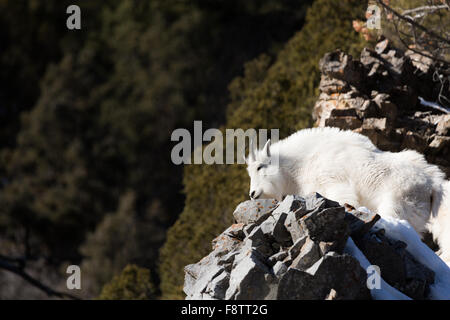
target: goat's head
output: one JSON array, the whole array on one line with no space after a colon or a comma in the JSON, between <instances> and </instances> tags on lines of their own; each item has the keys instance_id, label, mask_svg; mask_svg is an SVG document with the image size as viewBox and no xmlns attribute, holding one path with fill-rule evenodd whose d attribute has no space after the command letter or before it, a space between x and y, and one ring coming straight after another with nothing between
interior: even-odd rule
<instances>
[{"instance_id":1,"label":"goat's head","mask_svg":"<svg viewBox=\"0 0 450 320\"><path fill-rule=\"evenodd\" d=\"M266 198L273 198L279 200L282 198L282 189L284 182L279 169L278 155L275 156L271 154L271 150L270 138L261 150L257 150L253 143L253 140L250 140L249 155L245 160L248 166L247 170L250 177L250 190L249 195L251 199Z\"/></svg>"}]
</instances>

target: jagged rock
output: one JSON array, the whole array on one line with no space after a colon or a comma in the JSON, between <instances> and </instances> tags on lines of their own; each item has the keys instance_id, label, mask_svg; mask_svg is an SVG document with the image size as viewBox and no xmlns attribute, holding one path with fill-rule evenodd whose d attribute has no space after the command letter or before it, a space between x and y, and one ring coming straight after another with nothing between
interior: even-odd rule
<instances>
[{"instance_id":1,"label":"jagged rock","mask_svg":"<svg viewBox=\"0 0 450 320\"><path fill-rule=\"evenodd\" d=\"M325 54L323 58L319 62L319 66L323 74L333 78L339 79L353 85L357 85L361 84L362 77L364 72L361 63L353 60L351 56L346 54L339 50Z\"/></svg>"},{"instance_id":2,"label":"jagged rock","mask_svg":"<svg viewBox=\"0 0 450 320\"><path fill-rule=\"evenodd\" d=\"M302 271L291 267L284 275L280 281L278 288L278 294L276 298L286 300L308 300L327 299L332 288L340 299L370 299L370 294L366 284L366 272L362 269L357 260L348 255L340 255L330 252L318 261L310 268L306 271Z\"/></svg>"},{"instance_id":3,"label":"jagged rock","mask_svg":"<svg viewBox=\"0 0 450 320\"><path fill-rule=\"evenodd\" d=\"M224 270L218 275L214 278L212 280L208 285L205 290L205 294L211 297L211 299L224 299L229 285L230 274Z\"/></svg>"},{"instance_id":4,"label":"jagged rock","mask_svg":"<svg viewBox=\"0 0 450 320\"><path fill-rule=\"evenodd\" d=\"M269 264L272 265L276 264L276 262L281 261L283 261L287 256L288 258L289 253L286 251L281 251L269 257L268 260Z\"/></svg>"},{"instance_id":5,"label":"jagged rock","mask_svg":"<svg viewBox=\"0 0 450 320\"><path fill-rule=\"evenodd\" d=\"M201 260L198 264L192 264L185 267L185 278L184 291L189 298L194 299L203 299L203 294L208 286L213 280L217 276L221 273L225 271L224 267L217 265L214 255L210 254L210 255Z\"/></svg>"},{"instance_id":6,"label":"jagged rock","mask_svg":"<svg viewBox=\"0 0 450 320\"><path fill-rule=\"evenodd\" d=\"M405 55L409 57L411 60L414 66L425 74L429 73L432 68L433 60L430 58L415 52L409 50L405 52Z\"/></svg>"},{"instance_id":7,"label":"jagged rock","mask_svg":"<svg viewBox=\"0 0 450 320\"><path fill-rule=\"evenodd\" d=\"M369 231L373 226L380 218L378 214L367 211L363 211L357 210L351 206L345 205L346 212L345 219L349 225L350 231L350 235L353 237L360 237Z\"/></svg>"},{"instance_id":8,"label":"jagged rock","mask_svg":"<svg viewBox=\"0 0 450 320\"><path fill-rule=\"evenodd\" d=\"M284 262L280 261L278 261L273 267L272 271L273 273L276 277L280 277L288 270L288 266Z\"/></svg>"},{"instance_id":9,"label":"jagged rock","mask_svg":"<svg viewBox=\"0 0 450 320\"><path fill-rule=\"evenodd\" d=\"M415 299L425 299L430 284L434 284L434 273L429 269L418 262L414 258L406 249L407 245L403 242L390 239L384 235L384 230L372 230L360 237L354 237L355 242L367 258L371 263L380 267L384 280L409 296Z\"/></svg>"},{"instance_id":10,"label":"jagged rock","mask_svg":"<svg viewBox=\"0 0 450 320\"><path fill-rule=\"evenodd\" d=\"M238 205L233 214L235 219L238 223L242 223L246 225L254 223L258 224L266 218L278 205L277 201L273 199L262 199L260 200L249 200L242 203Z\"/></svg>"},{"instance_id":11,"label":"jagged rock","mask_svg":"<svg viewBox=\"0 0 450 320\"><path fill-rule=\"evenodd\" d=\"M264 234L268 236L281 245L286 246L290 245L292 242L290 234L285 226L285 221L287 217L287 213L275 210L265 221L261 223L261 228Z\"/></svg>"},{"instance_id":12,"label":"jagged rock","mask_svg":"<svg viewBox=\"0 0 450 320\"><path fill-rule=\"evenodd\" d=\"M321 195L318 193L313 193L304 199L307 212L315 211L319 211L326 208L339 207L340 207L339 203L335 201L325 198Z\"/></svg>"},{"instance_id":13,"label":"jagged rock","mask_svg":"<svg viewBox=\"0 0 450 320\"><path fill-rule=\"evenodd\" d=\"M319 245L309 238L307 238L305 243L302 247L299 254L297 256L291 263L290 267L301 270L305 270L312 266L313 264L321 258L321 254L320 250Z\"/></svg>"},{"instance_id":14,"label":"jagged rock","mask_svg":"<svg viewBox=\"0 0 450 320\"><path fill-rule=\"evenodd\" d=\"M303 237L297 239L289 249L288 253L291 258L291 259L295 259L300 252L303 246L308 238L305 234Z\"/></svg>"},{"instance_id":15,"label":"jagged rock","mask_svg":"<svg viewBox=\"0 0 450 320\"><path fill-rule=\"evenodd\" d=\"M370 299L366 285L366 273L360 266L356 259L342 252L350 235L372 264L379 265L384 278L390 284L411 297L419 299L426 298L429 286L434 281L434 274L414 259L401 242L388 239L383 233L384 229L377 229L374 225L379 217L365 209L356 209L348 205L342 206L315 193L304 198L297 196L289 196L272 208L267 207L274 202L265 199L263 207L268 209L258 211L262 205L263 201L255 205L246 201L235 210L238 221L213 240L213 251L197 263L186 266L184 290L188 299ZM244 217L241 213L245 204L249 217Z\"/></svg>"},{"instance_id":16,"label":"jagged rock","mask_svg":"<svg viewBox=\"0 0 450 320\"><path fill-rule=\"evenodd\" d=\"M438 123L436 127L436 134L442 136L446 136L450 135L450 115L445 115L442 117L443 118L438 120Z\"/></svg>"},{"instance_id":17,"label":"jagged rock","mask_svg":"<svg viewBox=\"0 0 450 320\"><path fill-rule=\"evenodd\" d=\"M237 245L241 243L242 241L234 237L232 237L225 232L214 239L213 239L212 243L212 247L215 251L219 257L220 256L225 255L232 251L236 246Z\"/></svg>"},{"instance_id":18,"label":"jagged rock","mask_svg":"<svg viewBox=\"0 0 450 320\"><path fill-rule=\"evenodd\" d=\"M257 251L249 249L249 252L242 252L236 259L230 275L229 286L225 295L225 299L244 300L242 299L260 300L265 298L270 293L271 289L270 285L265 280L265 275L270 274L270 271L267 267L261 260L261 258Z\"/></svg>"},{"instance_id":19,"label":"jagged rock","mask_svg":"<svg viewBox=\"0 0 450 320\"><path fill-rule=\"evenodd\" d=\"M332 250L341 253L343 250L347 241L350 231L347 223L345 220L345 209L342 207L332 207L330 208L325 208L320 211L314 210L303 217L300 221L300 227L302 234L307 235L311 239L318 244L321 242L327 243L328 251Z\"/></svg>"},{"instance_id":20,"label":"jagged rock","mask_svg":"<svg viewBox=\"0 0 450 320\"><path fill-rule=\"evenodd\" d=\"M231 237L241 240L242 240L245 238L245 234L244 229L245 225L242 223L236 223L238 224L234 224L227 229L224 233L230 236Z\"/></svg>"},{"instance_id":21,"label":"jagged rock","mask_svg":"<svg viewBox=\"0 0 450 320\"><path fill-rule=\"evenodd\" d=\"M293 241L295 241L303 236L303 231L301 230L298 222L300 218L304 216L308 211L306 207L307 204L303 198L296 196L292 196L290 195L285 198L280 206L276 209L274 213L287 213L284 223L286 229L290 234Z\"/></svg>"}]
</instances>

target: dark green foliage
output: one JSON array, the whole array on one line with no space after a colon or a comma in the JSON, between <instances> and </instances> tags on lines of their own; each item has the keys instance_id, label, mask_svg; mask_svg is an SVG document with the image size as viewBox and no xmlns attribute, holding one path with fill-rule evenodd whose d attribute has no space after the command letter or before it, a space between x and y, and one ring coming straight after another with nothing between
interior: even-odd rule
<instances>
[{"instance_id":1,"label":"dark green foliage","mask_svg":"<svg viewBox=\"0 0 450 320\"><path fill-rule=\"evenodd\" d=\"M164 240L164 235L160 232L159 228L156 224L158 216L162 211L158 203L154 203L142 217L137 216L136 203L136 198L134 192L129 192L121 197L118 210L116 212L106 215L94 232L88 235L86 242L82 245L80 250L84 257L81 267L83 271L83 296L88 297L95 296L104 284L110 280L114 274L118 274L128 263L133 263L148 266L154 268L157 257L157 251L151 249L154 244Z\"/></svg>"},{"instance_id":2,"label":"dark green foliage","mask_svg":"<svg viewBox=\"0 0 450 320\"><path fill-rule=\"evenodd\" d=\"M317 61L327 52L339 48L355 54L362 48L362 42L358 34L352 30L352 20L361 16L365 9L363 2L355 0L340 1L328 0L317 0L309 10L305 26L288 42L271 65L268 56L262 56L246 65L244 77L237 78L229 85L232 102L228 105L226 128L280 128L280 139L297 130L311 125L311 110L317 95L317 87L320 79ZM174 299L183 298L182 289L184 275L183 266L197 261L211 250L210 241L232 223L232 211L239 202L247 198L249 180L243 165L191 165L186 167L184 181L186 196L186 204L184 210L175 224L169 231L167 241L161 251L160 275L162 279L161 288L164 298Z\"/></svg>"},{"instance_id":3,"label":"dark green foliage","mask_svg":"<svg viewBox=\"0 0 450 320\"><path fill-rule=\"evenodd\" d=\"M144 300L155 299L155 290L151 280L149 269L141 268L135 265L128 265L123 269L122 273L116 276L108 283L104 286L98 299L103 300Z\"/></svg>"},{"instance_id":4,"label":"dark green foliage","mask_svg":"<svg viewBox=\"0 0 450 320\"><path fill-rule=\"evenodd\" d=\"M302 25L306 7L311 2L283 1L198 0L190 1L167 0L139 1L80 1L82 16L82 30L69 32L65 26L67 2L51 2L46 6L37 1L20 2L0 0L0 5L8 6L8 14L1 12L7 41L5 51L0 52L2 70L0 103L10 106L27 104L14 117L15 125L7 134L8 145L0 145L0 206L3 210L0 219L0 237L16 244L14 255L30 257L38 256L55 265L65 262L81 263L87 254L86 266L102 264L107 266L109 276L121 269L125 263L134 262L154 270L159 247L164 243L166 229L173 223L183 207L184 197L181 193L182 167L173 165L170 158L171 142L169 137L175 128L184 127L191 128L194 119L202 119L205 127L224 123L226 105L228 101L227 84L241 72L243 63L263 52L274 53ZM87 271L93 284L91 294L107 280L106 276ZM137 229L129 239L125 232L115 235L113 226L122 223ZM127 198L131 192L133 198L126 216L120 201ZM131 238L137 249L127 247L114 249ZM16 21L21 21L21 9L28 21L16 31ZM13 64L8 60L16 51L21 53ZM9 18L10 9L16 13Z\"/></svg>"},{"instance_id":5,"label":"dark green foliage","mask_svg":"<svg viewBox=\"0 0 450 320\"><path fill-rule=\"evenodd\" d=\"M0 60L0 148L15 146L15 137L20 127L20 113L32 109L40 93L40 81L49 64L57 62L62 56L64 51L76 48L82 44L86 36L86 32L67 32L65 9L74 1L66 0L49 0L45 1L33 0L26 1L8 0L0 0L0 41L1 45ZM112 0L102 3L98 1L80 0L76 3L82 7L84 15L91 18L83 20L85 28L98 28L98 20L99 16L95 14L99 8L118 1Z\"/></svg>"}]
</instances>

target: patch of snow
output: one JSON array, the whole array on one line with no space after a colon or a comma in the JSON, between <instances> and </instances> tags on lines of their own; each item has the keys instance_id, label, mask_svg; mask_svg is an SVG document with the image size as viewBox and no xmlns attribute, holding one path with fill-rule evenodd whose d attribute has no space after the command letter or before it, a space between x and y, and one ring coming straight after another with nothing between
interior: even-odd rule
<instances>
[{"instance_id":1,"label":"patch of snow","mask_svg":"<svg viewBox=\"0 0 450 320\"><path fill-rule=\"evenodd\" d=\"M430 107L436 109L445 113L450 113L450 110L436 103L432 102L426 100L421 97L419 97L420 102L422 105Z\"/></svg>"},{"instance_id":2,"label":"patch of snow","mask_svg":"<svg viewBox=\"0 0 450 320\"><path fill-rule=\"evenodd\" d=\"M435 283L430 286L430 299L441 299L450 300L450 267L432 250L424 243L421 240L418 234L406 220L400 220L393 218L386 217L379 220L374 227L385 229L386 235L394 239L402 241L407 244L406 250L412 254L416 260L435 272Z\"/></svg>"},{"instance_id":3,"label":"patch of snow","mask_svg":"<svg viewBox=\"0 0 450 320\"><path fill-rule=\"evenodd\" d=\"M410 298L385 282L382 277L380 277L381 281L381 285L379 289L374 288L372 289L369 288L373 299L378 300L412 300ZM351 255L356 258L359 262L362 268L368 271L368 268L371 264L364 255L359 249L354 242L351 237L349 237L345 248L344 252Z\"/></svg>"}]
</instances>

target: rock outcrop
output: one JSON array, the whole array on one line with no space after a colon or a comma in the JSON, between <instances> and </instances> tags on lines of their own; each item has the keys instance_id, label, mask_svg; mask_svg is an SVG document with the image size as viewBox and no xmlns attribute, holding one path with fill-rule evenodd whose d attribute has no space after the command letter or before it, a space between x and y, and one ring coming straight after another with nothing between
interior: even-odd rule
<instances>
[{"instance_id":1,"label":"rock outcrop","mask_svg":"<svg viewBox=\"0 0 450 320\"><path fill-rule=\"evenodd\" d=\"M184 291L189 299L369 299L373 296L381 297L368 289L368 271L362 268L368 261L379 269L388 291L396 293L390 296L418 299L426 299L432 297L448 297L450 293L450 284L440 285L443 276L433 267L437 274L422 264L412 254L405 243L389 236L377 223L380 217L362 208L356 209L347 205L343 207L337 203L315 194L305 198L289 195L280 203L271 199L242 202L234 211L235 223L213 240L213 251L197 263L186 266ZM383 40L373 49L363 49L359 61L339 50L326 54L320 62L321 76L320 95L313 112L317 126L330 126L353 130L367 136L380 150L397 152L406 149L413 149L424 154L428 161L441 167L450 178L450 115L445 105L431 104L439 97L446 103L450 101L449 83L439 78L431 60L392 48L387 40ZM425 246L430 258L435 258L435 254Z\"/></svg>"},{"instance_id":2,"label":"rock outcrop","mask_svg":"<svg viewBox=\"0 0 450 320\"><path fill-rule=\"evenodd\" d=\"M318 126L330 126L353 130L369 137L378 148L385 151L400 151L404 149L413 149L424 154L429 162L439 165L450 178L450 114L422 104L421 101L436 101L439 96L441 101L450 103L450 91L448 82L440 79L430 60L410 52L405 53L390 46L388 40L383 40L377 44L374 50L366 48L362 51L359 60L355 60L349 55L339 50L325 55L320 62L321 73L320 96L314 107L313 115Z\"/></svg>"},{"instance_id":3,"label":"rock outcrop","mask_svg":"<svg viewBox=\"0 0 450 320\"><path fill-rule=\"evenodd\" d=\"M367 272L353 256L343 253L349 236L373 263L378 265L385 280L394 287L412 298L421 299L426 298L429 286L434 280L434 273L418 262L407 252L405 243L389 239L381 229L373 227L380 216L364 210L357 210L350 206L342 206L317 194L304 198L289 195L280 203L272 199L244 201L234 211L235 223L213 240L212 252L197 263L185 266L185 278L184 291L189 299L329 299L333 300L352 299L370 299L371 295L367 285Z\"/></svg>"}]
</instances>

